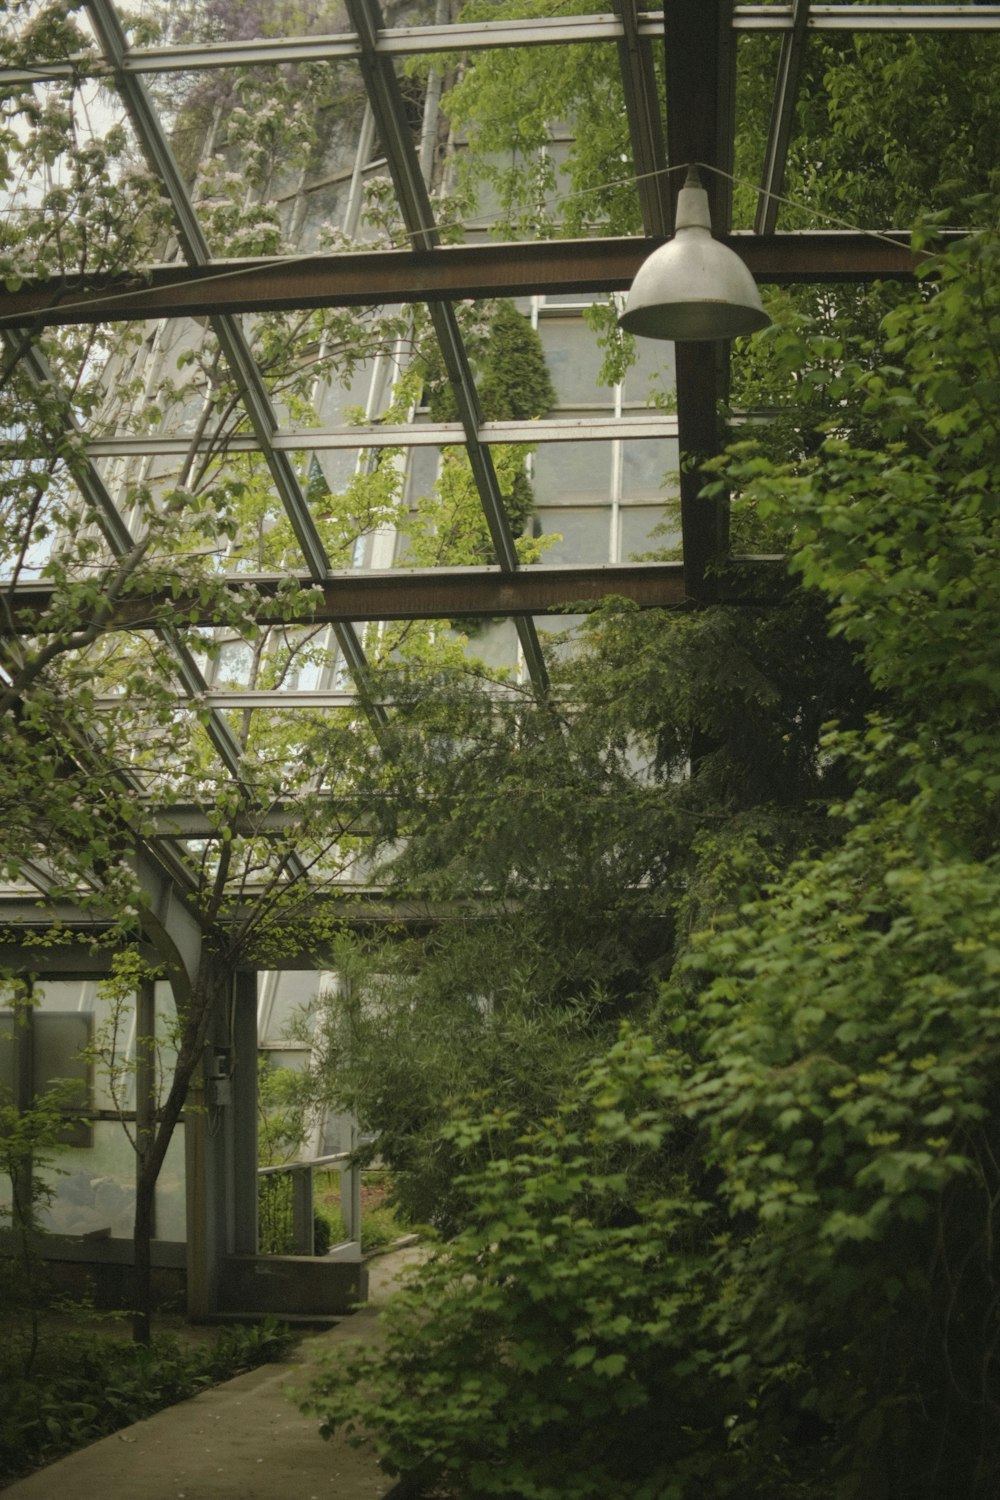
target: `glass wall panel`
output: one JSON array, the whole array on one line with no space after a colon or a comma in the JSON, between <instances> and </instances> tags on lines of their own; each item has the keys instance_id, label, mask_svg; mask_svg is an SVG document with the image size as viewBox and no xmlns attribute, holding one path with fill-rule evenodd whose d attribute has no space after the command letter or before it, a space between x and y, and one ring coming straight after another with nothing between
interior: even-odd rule
<instances>
[{"instance_id":1,"label":"glass wall panel","mask_svg":"<svg viewBox=\"0 0 1000 1500\"><path fill-rule=\"evenodd\" d=\"M638 554L654 551L680 554L681 536L679 513L674 509L665 509L661 506L623 507L620 514L621 539L620 548L620 557L623 562L627 562Z\"/></svg>"},{"instance_id":2,"label":"glass wall panel","mask_svg":"<svg viewBox=\"0 0 1000 1500\"><path fill-rule=\"evenodd\" d=\"M167 981L157 981L154 987L155 1045L160 1092L164 1094L173 1074L177 1054L176 1021L176 1009L172 989Z\"/></svg>"},{"instance_id":3,"label":"glass wall panel","mask_svg":"<svg viewBox=\"0 0 1000 1500\"><path fill-rule=\"evenodd\" d=\"M544 348L547 362L560 406L586 404L613 407L614 400L613 388L599 382L599 373L603 355L593 332L580 318L541 318L538 329Z\"/></svg>"},{"instance_id":4,"label":"glass wall panel","mask_svg":"<svg viewBox=\"0 0 1000 1500\"><path fill-rule=\"evenodd\" d=\"M0 1103L14 1100L17 1078L15 1043L15 1028L17 1021L13 1011L0 1011Z\"/></svg>"},{"instance_id":5,"label":"glass wall panel","mask_svg":"<svg viewBox=\"0 0 1000 1500\"><path fill-rule=\"evenodd\" d=\"M87 1101L90 1064L85 1054L91 1039L91 1016L81 1012L58 1013L40 1013L34 1017L32 1058L33 1072L33 1089L36 1095L44 1092L53 1080L71 1080L74 1084L74 1099L83 1104Z\"/></svg>"},{"instance_id":6,"label":"glass wall panel","mask_svg":"<svg viewBox=\"0 0 1000 1500\"><path fill-rule=\"evenodd\" d=\"M432 495L437 477L440 463L441 449L436 447L415 447L409 451L407 467L408 473L406 489L407 502L412 506L417 499Z\"/></svg>"},{"instance_id":7,"label":"glass wall panel","mask_svg":"<svg viewBox=\"0 0 1000 1500\"><path fill-rule=\"evenodd\" d=\"M598 442L541 444L532 458L532 483L539 508L560 503L570 504L589 499L604 501L610 500L612 467L611 444Z\"/></svg>"},{"instance_id":8,"label":"glass wall panel","mask_svg":"<svg viewBox=\"0 0 1000 1500\"><path fill-rule=\"evenodd\" d=\"M545 550L544 559L547 563L607 563L609 554L611 510L609 506L584 509L561 508L548 512L538 512L544 536L558 533L557 539Z\"/></svg>"},{"instance_id":9,"label":"glass wall panel","mask_svg":"<svg viewBox=\"0 0 1000 1500\"><path fill-rule=\"evenodd\" d=\"M292 225L301 215L301 227L295 239L300 251L320 249L320 235L323 230L342 227L350 195L350 178L314 186L306 188L303 205L295 205L290 216Z\"/></svg>"},{"instance_id":10,"label":"glass wall panel","mask_svg":"<svg viewBox=\"0 0 1000 1500\"><path fill-rule=\"evenodd\" d=\"M55 1166L37 1175L53 1189L52 1201L42 1212L42 1225L51 1232L74 1235L88 1234L109 1230L113 1237L128 1237L132 1234L135 1194L135 1154L122 1126L116 1122L97 1121L93 1130L93 1144L86 1148L68 1148L60 1153Z\"/></svg>"},{"instance_id":11,"label":"glass wall panel","mask_svg":"<svg viewBox=\"0 0 1000 1500\"><path fill-rule=\"evenodd\" d=\"M678 491L679 452L677 440L665 438L623 442L622 447L622 500L654 499Z\"/></svg>"},{"instance_id":12,"label":"glass wall panel","mask_svg":"<svg viewBox=\"0 0 1000 1500\"><path fill-rule=\"evenodd\" d=\"M186 1239L185 1152L184 1127L182 1123L176 1128L159 1176L156 1191L156 1238L161 1240L182 1241Z\"/></svg>"},{"instance_id":13,"label":"glass wall panel","mask_svg":"<svg viewBox=\"0 0 1000 1500\"><path fill-rule=\"evenodd\" d=\"M322 513L323 507L323 497L329 493L336 494L342 493L356 472L360 448L346 449L318 449L311 454L308 469L308 493L311 504Z\"/></svg>"},{"instance_id":14,"label":"glass wall panel","mask_svg":"<svg viewBox=\"0 0 1000 1500\"><path fill-rule=\"evenodd\" d=\"M331 1155L351 1151L352 1145L353 1118L347 1115L330 1113L324 1118L320 1142L320 1155Z\"/></svg>"},{"instance_id":15,"label":"glass wall panel","mask_svg":"<svg viewBox=\"0 0 1000 1500\"><path fill-rule=\"evenodd\" d=\"M270 971L260 973L258 980L258 1035L260 1044L272 1044L286 1040L295 1024L311 1007L320 990L321 976L317 971Z\"/></svg>"},{"instance_id":16,"label":"glass wall panel","mask_svg":"<svg viewBox=\"0 0 1000 1500\"><path fill-rule=\"evenodd\" d=\"M273 1070L282 1070L290 1072L302 1072L307 1068L309 1059L309 1052L307 1048L294 1048L288 1047L278 1048L272 1047L267 1048L266 1055L268 1063Z\"/></svg>"},{"instance_id":17,"label":"glass wall panel","mask_svg":"<svg viewBox=\"0 0 1000 1500\"><path fill-rule=\"evenodd\" d=\"M94 1012L97 982L93 980L47 980L33 984L33 999L38 1011L79 1011Z\"/></svg>"},{"instance_id":18,"label":"glass wall panel","mask_svg":"<svg viewBox=\"0 0 1000 1500\"><path fill-rule=\"evenodd\" d=\"M515 624L511 619L497 619L478 623L470 622L468 654L484 662L487 666L495 668L513 668L517 663L518 642ZM462 629L462 621L455 621L457 629Z\"/></svg>"},{"instance_id":19,"label":"glass wall panel","mask_svg":"<svg viewBox=\"0 0 1000 1500\"><path fill-rule=\"evenodd\" d=\"M638 338L636 342L637 361L628 369L623 382L623 401L632 404L637 403L646 405L651 391L672 392L675 386L675 346L673 342Z\"/></svg>"}]
</instances>

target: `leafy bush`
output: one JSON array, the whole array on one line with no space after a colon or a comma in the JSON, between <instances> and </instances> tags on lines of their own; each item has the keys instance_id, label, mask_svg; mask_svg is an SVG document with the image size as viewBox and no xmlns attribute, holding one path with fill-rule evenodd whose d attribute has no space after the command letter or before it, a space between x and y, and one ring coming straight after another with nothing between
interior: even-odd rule
<instances>
[{"instance_id":1,"label":"leafy bush","mask_svg":"<svg viewBox=\"0 0 1000 1500\"><path fill-rule=\"evenodd\" d=\"M0 1380L5 1396L0 1408L0 1484L201 1391L210 1385L284 1356L294 1336L271 1318L256 1327L231 1326L220 1329L213 1343L183 1345L175 1336L157 1335L149 1346L129 1342L123 1337L78 1330L43 1334L30 1378L23 1375L22 1353L15 1340L8 1343L0 1356Z\"/></svg>"},{"instance_id":2,"label":"leafy bush","mask_svg":"<svg viewBox=\"0 0 1000 1500\"><path fill-rule=\"evenodd\" d=\"M882 358L858 364L838 350L831 433L811 460L785 465L743 449L728 464L751 502L795 518L798 571L827 602L833 627L856 648L879 698L864 723L831 729L821 755L851 772L817 849L734 910L703 890L690 905L708 930L693 935L655 1010L582 1071L559 1108L528 1130L503 1111L451 1124L443 1145L468 1160L462 1225L387 1312L387 1343L318 1378L309 1404L326 1430L370 1431L388 1469L468 1495L553 1500L992 1500L1000 1491L1000 1281L996 1273L995 1220L1000 1194L1000 908L997 581L1000 576L1000 235L972 236L937 264L938 285L885 319Z\"/></svg>"},{"instance_id":3,"label":"leafy bush","mask_svg":"<svg viewBox=\"0 0 1000 1500\"><path fill-rule=\"evenodd\" d=\"M386 1347L338 1357L314 1382L305 1408L321 1416L324 1436L342 1426L360 1442L372 1430L383 1465L425 1484L441 1482L464 1494L532 1497L536 1500L589 1500L596 1496L652 1500L683 1493L672 1477L678 1459L698 1467L704 1421L703 1377L685 1353L699 1318L695 1267L684 1244L705 1210L682 1189L634 1208L639 1183L657 1172L666 1127L640 1106L627 1126L607 1097L607 1080L591 1077L586 1109L571 1105L525 1137L517 1155L499 1157L463 1183L471 1204L468 1226L434 1254L386 1312ZM648 1050L640 1044L624 1070L633 1076L615 1099L642 1106L656 1100L656 1071L647 1072ZM507 1139L514 1122L506 1116L459 1122L452 1129L457 1147L479 1152L493 1133ZM688 1286L687 1310L677 1289Z\"/></svg>"}]
</instances>

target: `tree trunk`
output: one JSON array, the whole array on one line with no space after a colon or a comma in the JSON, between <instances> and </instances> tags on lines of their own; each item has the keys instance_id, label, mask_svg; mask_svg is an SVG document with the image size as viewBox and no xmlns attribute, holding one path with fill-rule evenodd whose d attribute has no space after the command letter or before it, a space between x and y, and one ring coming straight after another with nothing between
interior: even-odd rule
<instances>
[{"instance_id":1,"label":"tree trunk","mask_svg":"<svg viewBox=\"0 0 1000 1500\"><path fill-rule=\"evenodd\" d=\"M165 1101L148 1130L139 1130L137 1142L139 1155L133 1235L133 1255L134 1271L132 1327L134 1341L148 1345L151 1335L152 1287L151 1245L153 1234L156 1186L174 1131L182 1113L193 1076L200 1061L212 1015L214 1000L225 977L216 961L203 959L182 1017L181 1037L170 1087Z\"/></svg>"},{"instance_id":2,"label":"tree trunk","mask_svg":"<svg viewBox=\"0 0 1000 1500\"><path fill-rule=\"evenodd\" d=\"M156 1177L150 1175L144 1164L138 1176L133 1234L133 1261L134 1271L132 1301L132 1332L135 1343L148 1345L151 1338L152 1272L151 1263L151 1248L155 1199Z\"/></svg>"}]
</instances>

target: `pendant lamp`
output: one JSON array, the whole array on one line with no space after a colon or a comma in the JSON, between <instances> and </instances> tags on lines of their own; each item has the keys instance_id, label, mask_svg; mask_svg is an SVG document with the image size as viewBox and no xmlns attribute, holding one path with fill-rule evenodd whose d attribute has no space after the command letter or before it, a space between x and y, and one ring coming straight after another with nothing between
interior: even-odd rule
<instances>
[{"instance_id":1,"label":"pendant lamp","mask_svg":"<svg viewBox=\"0 0 1000 1500\"><path fill-rule=\"evenodd\" d=\"M647 257L634 278L619 324L624 330L644 337L676 341L721 340L758 331L772 322L763 309L754 278L737 254L712 237L708 198L695 168L690 168L684 187L679 191L674 237Z\"/></svg>"}]
</instances>

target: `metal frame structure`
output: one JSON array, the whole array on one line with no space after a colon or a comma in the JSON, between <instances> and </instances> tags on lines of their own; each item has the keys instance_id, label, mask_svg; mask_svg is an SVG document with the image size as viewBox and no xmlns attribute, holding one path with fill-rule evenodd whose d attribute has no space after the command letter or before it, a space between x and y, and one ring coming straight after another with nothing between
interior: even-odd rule
<instances>
[{"instance_id":1,"label":"metal frame structure","mask_svg":"<svg viewBox=\"0 0 1000 1500\"><path fill-rule=\"evenodd\" d=\"M670 233L680 165L699 163L705 171L715 232L744 258L758 280L789 284L912 278L919 262L903 229L779 232L777 224L802 65L812 32L999 32L1000 5L733 4L731 0L666 0L661 10L644 10L633 0L612 0L609 13L475 23L386 26L377 0L345 0L351 29L335 35L257 39L195 46L129 47L116 0L85 0L98 56L36 59L30 67L0 69L0 89L75 78L83 68L114 86L169 207L181 260L122 278L32 280L0 295L0 335L8 366L18 360L34 383L51 387L51 375L32 341L47 326L206 317L237 385L249 428L230 449L261 455L302 555L297 581L310 587L315 606L310 622L331 629L354 683L298 692L213 690L185 643L163 621L166 593L119 603L106 627L157 631L173 655L179 702L198 707L219 762L238 790L243 776L241 749L224 714L230 710L339 709L356 704L380 737L392 708L372 693L359 622L505 616L514 620L530 689L544 697L549 683L535 618L619 594L646 608L684 608L781 596L780 559L729 559L726 503L702 499L703 465L719 448L717 407L728 391L727 346L679 345L676 363L676 416L649 412L516 423L485 421L455 306L483 296L623 291L648 253ZM643 233L634 237L443 245L421 154L407 118L396 65L405 58L475 55L498 48L564 46L573 42L609 47L618 57ZM216 260L147 81L156 76L327 61L357 66L411 248ZM417 426L283 427L241 318L274 310L426 303L455 401L458 421ZM679 441L682 562L580 566L519 565L493 460L492 445L615 441L660 438ZM300 451L446 445L465 447L496 559L489 567L347 571L332 566L293 457ZM202 934L187 901L192 886L183 840L213 838L216 828L196 806L156 809L151 831L134 839L136 865L149 896L145 936L181 988L191 982ZM780 46L753 231L731 231L736 46L741 35L775 34ZM98 513L111 555L122 558L136 542L102 477L102 459L165 458L192 450L189 439L111 433L76 446L72 476ZM19 583L7 592L7 631L28 635L52 598L47 584ZM213 1258L226 1238L203 1203L196 1231L197 1297L207 1306ZM0 924L11 930L78 915L64 909L41 917L26 891L0 905ZM384 911L371 901L357 906L354 921L428 922L426 909ZM282 578L247 574L227 580L229 589L267 599L280 594ZM205 1182L224 1189L224 1150L239 1151L231 1129L215 1158L201 1161ZM245 1181L237 1191L236 1248L249 1248L250 1194ZM277 806L254 829L288 837L290 813ZM195 597L183 601L194 624L212 626L213 615ZM241 977L241 1023L249 1046L250 977ZM658 94L655 58L665 46L665 99ZM237 1113L245 1127L252 1114L244 1082ZM88 956L76 948L60 962L86 968ZM80 437L70 402L65 403L64 428ZM290 874L304 870L294 851L284 855ZM37 887L44 892L45 864L37 863ZM256 1167L243 1148L244 1177Z\"/></svg>"}]
</instances>

